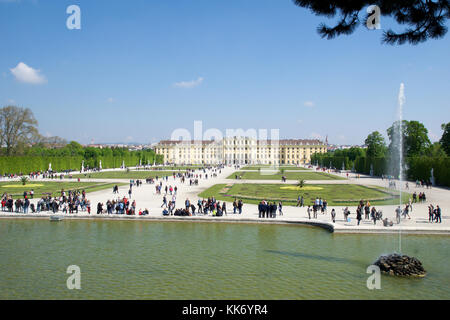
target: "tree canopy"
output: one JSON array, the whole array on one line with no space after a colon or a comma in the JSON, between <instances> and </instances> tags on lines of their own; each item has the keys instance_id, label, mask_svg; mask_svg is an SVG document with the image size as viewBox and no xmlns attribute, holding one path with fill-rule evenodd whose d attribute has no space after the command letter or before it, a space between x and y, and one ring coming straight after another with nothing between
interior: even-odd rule
<instances>
[{"instance_id":1,"label":"tree canopy","mask_svg":"<svg viewBox=\"0 0 450 320\"><path fill-rule=\"evenodd\" d=\"M367 149L366 153L368 157L381 157L385 155L387 149L384 137L382 136L380 132L376 131L375 131L368 135L369 136L365 139L365 143L367 147Z\"/></svg>"},{"instance_id":2,"label":"tree canopy","mask_svg":"<svg viewBox=\"0 0 450 320\"><path fill-rule=\"evenodd\" d=\"M450 122L445 124L442 124L441 128L444 130L443 134L439 142L440 142L441 145L446 154L450 156Z\"/></svg>"},{"instance_id":3,"label":"tree canopy","mask_svg":"<svg viewBox=\"0 0 450 320\"><path fill-rule=\"evenodd\" d=\"M402 123L403 149L403 154L409 157L412 156L418 156L426 154L431 145L428 135L428 131L423 124L417 121L411 121L403 120ZM387 133L389 137L390 141L389 148L392 154L392 152L398 153L399 143L395 133L398 129L399 131L400 121L396 121L391 127L387 129Z\"/></svg>"},{"instance_id":4,"label":"tree canopy","mask_svg":"<svg viewBox=\"0 0 450 320\"><path fill-rule=\"evenodd\" d=\"M377 5L380 9L380 15L393 18L400 25L404 25L408 26L401 32L395 32L390 29L383 32L382 43L392 44L390 45L409 43L414 45L425 41L429 39L438 39L444 37L447 32L446 22L450 17L450 0L395 0L358 0L354 1L342 0L330 0L326 1L308 0L293 0L295 5L311 10L314 14L331 18L338 16L338 22L335 26L330 27L322 23L317 28L319 34L324 38L332 39L337 36L353 34L359 24L365 26L368 19L371 14L365 15L364 19L360 18L360 13L363 9L372 5Z\"/></svg>"},{"instance_id":5,"label":"tree canopy","mask_svg":"<svg viewBox=\"0 0 450 320\"><path fill-rule=\"evenodd\" d=\"M13 106L8 106L0 109L0 147L6 146L6 155L12 155L14 151L37 137L38 135L37 125L38 123L30 109Z\"/></svg>"}]
</instances>

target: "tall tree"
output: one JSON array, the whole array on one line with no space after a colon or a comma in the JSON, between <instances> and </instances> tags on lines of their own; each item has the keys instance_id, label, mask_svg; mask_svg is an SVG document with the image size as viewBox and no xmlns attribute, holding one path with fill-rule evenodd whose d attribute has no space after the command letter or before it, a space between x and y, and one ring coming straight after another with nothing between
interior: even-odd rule
<instances>
[{"instance_id":1,"label":"tall tree","mask_svg":"<svg viewBox=\"0 0 450 320\"><path fill-rule=\"evenodd\" d=\"M404 155L409 156L415 156L424 155L427 151L431 144L428 135L428 131L423 124L417 121L411 121L403 120L402 123L403 153ZM391 127L387 129L387 133L390 140L389 150L393 153L398 153L399 143L398 135L400 123L399 121L396 121Z\"/></svg>"},{"instance_id":2,"label":"tall tree","mask_svg":"<svg viewBox=\"0 0 450 320\"><path fill-rule=\"evenodd\" d=\"M0 109L0 146L5 147L6 149L6 155L12 155L17 148L31 142L38 133L37 127L38 123L30 109L13 106L8 106Z\"/></svg>"},{"instance_id":3,"label":"tall tree","mask_svg":"<svg viewBox=\"0 0 450 320\"><path fill-rule=\"evenodd\" d=\"M446 154L442 147L441 143L437 142L435 142L429 147L426 153L427 156L435 158L444 157L446 156Z\"/></svg>"},{"instance_id":4,"label":"tall tree","mask_svg":"<svg viewBox=\"0 0 450 320\"><path fill-rule=\"evenodd\" d=\"M428 136L428 131L423 124L417 121L409 121L407 126L406 135L406 148L407 146L406 152L407 156L424 155L429 147L431 146L431 142Z\"/></svg>"},{"instance_id":5,"label":"tall tree","mask_svg":"<svg viewBox=\"0 0 450 320\"><path fill-rule=\"evenodd\" d=\"M443 124L441 126L442 130L444 130L443 134L439 142L440 142L441 145L446 154L450 156L450 121L449 123Z\"/></svg>"},{"instance_id":6,"label":"tall tree","mask_svg":"<svg viewBox=\"0 0 450 320\"><path fill-rule=\"evenodd\" d=\"M338 16L338 22L334 27L329 27L322 23L317 29L319 34L323 37L330 39L340 35L347 35L353 33L358 25L366 25L368 19L371 18L374 12L364 15L363 19L359 17L361 11L371 5L377 5L380 10L381 16L390 17L394 19L398 24L409 26L403 32L397 33L391 30L384 31L382 41L383 43L392 44L402 44L406 43L417 44L425 41L429 39L438 39L444 37L447 32L446 22L450 17L450 0L395 0L358 0L354 1L342 0L330 0L326 1L310 0L293 0L294 4L300 7L310 9L314 14L324 16L330 18Z\"/></svg>"},{"instance_id":7,"label":"tall tree","mask_svg":"<svg viewBox=\"0 0 450 320\"><path fill-rule=\"evenodd\" d=\"M367 156L370 157L381 157L385 155L387 149L384 137L377 131L375 131L368 135L369 136L365 139L365 143L367 146Z\"/></svg>"}]
</instances>

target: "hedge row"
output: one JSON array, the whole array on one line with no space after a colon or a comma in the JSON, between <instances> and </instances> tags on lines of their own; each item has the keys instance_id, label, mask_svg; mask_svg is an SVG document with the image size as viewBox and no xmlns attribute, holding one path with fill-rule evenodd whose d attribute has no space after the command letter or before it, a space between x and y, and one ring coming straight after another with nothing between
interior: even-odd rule
<instances>
[{"instance_id":1,"label":"hedge row","mask_svg":"<svg viewBox=\"0 0 450 320\"><path fill-rule=\"evenodd\" d=\"M355 171L359 173L368 174L368 176L371 172L371 168L373 171L373 175L378 176L382 175L387 174L395 175L394 172L390 172L388 167L389 159L385 158L373 158L361 157L357 157L355 160L354 167Z\"/></svg>"},{"instance_id":2,"label":"hedge row","mask_svg":"<svg viewBox=\"0 0 450 320\"><path fill-rule=\"evenodd\" d=\"M325 154L313 154L311 158L311 163L316 164L316 163L321 166L325 167L329 167L331 163L331 167L341 170L344 163L344 170L348 170L351 169L352 164L348 157L340 156L328 156Z\"/></svg>"},{"instance_id":3,"label":"hedge row","mask_svg":"<svg viewBox=\"0 0 450 320\"><path fill-rule=\"evenodd\" d=\"M407 169L407 177L412 180L417 180L431 181L431 169L433 169L433 175L435 179L435 184L443 186L450 186L450 157L444 157L435 158L423 156L421 157L410 157L405 160ZM355 171L359 173L370 174L371 165L375 176L380 176L384 174L397 177L399 169L398 166L394 166L390 165L390 160L388 157L380 158L374 158L358 157L355 161Z\"/></svg>"},{"instance_id":4,"label":"hedge row","mask_svg":"<svg viewBox=\"0 0 450 320\"><path fill-rule=\"evenodd\" d=\"M140 153L142 154L133 153L120 157L108 156L85 159L80 156L48 157L22 156L0 157L0 174L17 174L21 173L26 174L38 171L45 171L49 169L49 164L51 163L52 170L56 171L73 170L81 170L82 161L84 160L84 166L93 168L98 167L101 159L103 169L110 168L119 168L124 162L127 167L139 165L141 159L142 166L148 163L153 164L155 161L158 165L164 161L161 155L157 155L153 152Z\"/></svg>"},{"instance_id":5,"label":"hedge row","mask_svg":"<svg viewBox=\"0 0 450 320\"><path fill-rule=\"evenodd\" d=\"M421 180L426 180L431 179L431 169L433 169L433 175L435 179L436 184L444 186L450 187L450 157L430 158L432 157L414 157L408 159L408 177L414 180L418 179Z\"/></svg>"}]
</instances>

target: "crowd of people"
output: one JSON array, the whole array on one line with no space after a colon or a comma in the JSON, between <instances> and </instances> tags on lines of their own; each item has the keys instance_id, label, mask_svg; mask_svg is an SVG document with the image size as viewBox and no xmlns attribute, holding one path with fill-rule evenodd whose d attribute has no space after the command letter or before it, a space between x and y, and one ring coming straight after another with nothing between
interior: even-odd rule
<instances>
[{"instance_id":1,"label":"crowd of people","mask_svg":"<svg viewBox=\"0 0 450 320\"><path fill-rule=\"evenodd\" d=\"M194 204L187 197L182 206L177 208L178 185L189 183L189 186L198 185L200 179L206 179L217 176L221 171L221 167L210 168L188 169L183 172L173 172L173 182L169 180L169 176L144 179L146 183L155 184L155 194L161 196L162 200L161 208L163 216L185 216L202 215L221 216L229 214L242 214L244 205L242 200L234 199L231 212L227 212L227 203L214 198L198 199ZM24 192L23 196L13 199L13 195L3 194L1 200L1 207L3 212L12 212L21 213L49 211L53 213L63 212L69 214L83 212L91 213L91 201L85 197L87 192L75 190L66 191L62 190L58 196L44 195L38 199L36 205L29 200L34 199L34 190ZM128 196L119 196L119 188L117 184L113 188L114 199L107 200L105 204L99 201L96 205L96 214L149 215L149 209L137 209L136 200L132 200L132 194L133 188L142 186L143 181L139 179L133 180L129 183ZM379 220L385 226L393 225L393 222L383 216L382 212L378 210L367 201L360 200L356 208L355 215L356 224L360 225L362 220L370 220L375 226ZM328 210L328 201L319 197L305 201L303 195L298 195L296 207L304 207L306 202L310 203L307 207L306 212L309 219L317 219L319 213L326 215ZM264 199L257 204L258 218L275 218L283 215L283 202ZM395 208L395 220L397 224L401 223L401 219L411 219L411 214L413 210L413 204L426 202L427 198L424 191L418 192L414 191L411 198L403 208L399 207ZM428 210L430 223L442 223L442 213L439 204L435 207L430 204ZM349 223L351 214L349 207L343 208L344 221ZM34 178L40 176L51 177L52 172L37 172L29 174ZM331 211L331 220L336 223L336 211L333 207ZM422 180L415 185L423 187L428 184ZM406 183L405 187L410 188Z\"/></svg>"},{"instance_id":2,"label":"crowd of people","mask_svg":"<svg viewBox=\"0 0 450 320\"><path fill-rule=\"evenodd\" d=\"M61 212L66 213L75 213L87 211L89 214L91 208L90 201L86 198L86 194L85 190L80 191L78 190L69 190L67 193L63 188L59 195L54 197L50 194L44 195L37 201L36 205L29 200L34 198L34 191L24 192L23 198L18 197L15 201L12 195L4 194L3 193L1 201L2 211L21 213L37 213L47 211L55 213Z\"/></svg>"}]
</instances>

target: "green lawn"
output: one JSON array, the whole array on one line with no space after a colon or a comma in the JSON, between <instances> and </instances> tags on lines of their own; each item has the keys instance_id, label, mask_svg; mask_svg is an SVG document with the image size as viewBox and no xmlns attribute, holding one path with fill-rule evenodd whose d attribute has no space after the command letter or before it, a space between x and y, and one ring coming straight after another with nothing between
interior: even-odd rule
<instances>
[{"instance_id":1,"label":"green lawn","mask_svg":"<svg viewBox=\"0 0 450 320\"><path fill-rule=\"evenodd\" d=\"M246 166L240 169L242 171L250 170L254 170L265 169L274 168L273 166L269 165L248 165L250 166ZM277 167L278 170L282 169L289 170L311 170L303 167L300 167L285 165L281 165Z\"/></svg>"},{"instance_id":2,"label":"green lawn","mask_svg":"<svg viewBox=\"0 0 450 320\"><path fill-rule=\"evenodd\" d=\"M174 172L178 173L180 171L162 171L156 170L152 171L146 170L130 170L129 172L125 171L106 171L91 173L75 174L72 179L81 178L86 178L109 179L142 179L159 177L172 176Z\"/></svg>"},{"instance_id":3,"label":"green lawn","mask_svg":"<svg viewBox=\"0 0 450 320\"><path fill-rule=\"evenodd\" d=\"M265 199L268 201L282 201L286 205L296 205L298 196L303 195L305 205L311 204L317 196L327 200L328 204L332 206L350 206L357 205L361 199L370 201L372 205L385 205L398 203L398 193L392 193L389 190L378 187L371 187L348 184L333 184L307 185L302 189L299 190L295 185L277 184L217 184L199 194L199 197L207 198L213 196L218 200L233 201L235 198L242 199L245 203L258 204L260 200ZM408 202L409 194L403 194L402 198L404 203Z\"/></svg>"},{"instance_id":4,"label":"green lawn","mask_svg":"<svg viewBox=\"0 0 450 320\"><path fill-rule=\"evenodd\" d=\"M22 196L25 191L29 191L34 190L34 198L41 197L45 193L46 195L51 192L52 196L60 195L61 189L64 189L66 192L70 190L85 190L87 193L107 189L112 189L115 183L87 182L53 182L33 181L29 181L24 187L21 182L0 182L0 194L7 193L14 196ZM123 183L118 185L124 185Z\"/></svg>"},{"instance_id":5,"label":"green lawn","mask_svg":"<svg viewBox=\"0 0 450 320\"><path fill-rule=\"evenodd\" d=\"M292 172L286 172L283 174L280 173L272 174L274 172L268 172L269 174L262 174L265 172L239 171L230 175L227 179L235 179L235 175L241 176L242 179L257 180L280 180L281 182L281 177L284 176L289 180L298 180L302 179L307 180L345 180L345 178L321 172L306 171Z\"/></svg>"}]
</instances>

